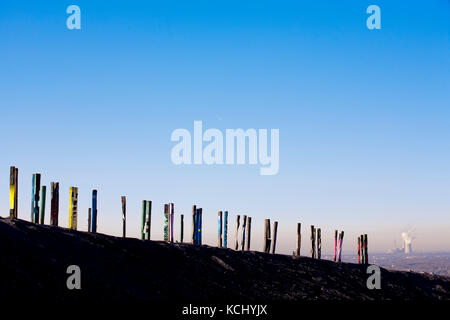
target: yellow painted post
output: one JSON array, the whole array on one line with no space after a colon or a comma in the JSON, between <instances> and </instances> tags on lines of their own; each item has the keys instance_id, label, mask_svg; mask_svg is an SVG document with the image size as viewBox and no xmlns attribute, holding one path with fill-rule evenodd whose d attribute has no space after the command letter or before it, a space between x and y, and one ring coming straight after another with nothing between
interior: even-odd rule
<instances>
[{"instance_id":1,"label":"yellow painted post","mask_svg":"<svg viewBox=\"0 0 450 320\"><path fill-rule=\"evenodd\" d=\"M18 169L11 165L10 170L10 217L13 218L17 218L17 206L18 200L17 202L18 194Z\"/></svg>"},{"instance_id":2,"label":"yellow painted post","mask_svg":"<svg viewBox=\"0 0 450 320\"><path fill-rule=\"evenodd\" d=\"M70 187L70 193L69 214L69 228L75 230L77 230L77 219L78 199L78 188L76 187Z\"/></svg>"}]
</instances>

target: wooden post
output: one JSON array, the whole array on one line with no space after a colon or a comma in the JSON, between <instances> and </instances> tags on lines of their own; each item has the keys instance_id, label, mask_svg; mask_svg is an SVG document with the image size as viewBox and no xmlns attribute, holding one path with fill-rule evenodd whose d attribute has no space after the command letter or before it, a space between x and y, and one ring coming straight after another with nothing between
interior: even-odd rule
<instances>
[{"instance_id":1,"label":"wooden post","mask_svg":"<svg viewBox=\"0 0 450 320\"><path fill-rule=\"evenodd\" d=\"M168 204L164 204L164 214L163 227L163 231L164 241L169 241L169 206Z\"/></svg>"},{"instance_id":2,"label":"wooden post","mask_svg":"<svg viewBox=\"0 0 450 320\"><path fill-rule=\"evenodd\" d=\"M31 213L31 222L39 224L39 197L41 182L41 176L38 172L37 174L33 174L32 179L32 192Z\"/></svg>"},{"instance_id":3,"label":"wooden post","mask_svg":"<svg viewBox=\"0 0 450 320\"><path fill-rule=\"evenodd\" d=\"M40 224L44 225L45 217L46 197L46 186L42 186L41 193L41 197L40 202L41 200L40 213Z\"/></svg>"},{"instance_id":4,"label":"wooden post","mask_svg":"<svg viewBox=\"0 0 450 320\"><path fill-rule=\"evenodd\" d=\"M239 233L240 219L240 215L237 215L236 222L236 228L235 245L235 250L238 250L239 246Z\"/></svg>"},{"instance_id":5,"label":"wooden post","mask_svg":"<svg viewBox=\"0 0 450 320\"><path fill-rule=\"evenodd\" d=\"M147 200L146 203L146 211L145 230L145 236L147 240L150 240L151 238L151 219L152 205L152 201Z\"/></svg>"},{"instance_id":6,"label":"wooden post","mask_svg":"<svg viewBox=\"0 0 450 320\"><path fill-rule=\"evenodd\" d=\"M344 235L344 231L342 231L339 238L339 253L338 262L341 262L342 248Z\"/></svg>"},{"instance_id":7,"label":"wooden post","mask_svg":"<svg viewBox=\"0 0 450 320\"><path fill-rule=\"evenodd\" d=\"M145 240L146 232L147 208L146 209L147 203L146 199L145 201L144 199L142 202L142 211L141 228L141 240Z\"/></svg>"},{"instance_id":8,"label":"wooden post","mask_svg":"<svg viewBox=\"0 0 450 320\"><path fill-rule=\"evenodd\" d=\"M227 237L228 221L228 211L225 211L224 214L224 220L223 237L223 245L226 249L227 247Z\"/></svg>"},{"instance_id":9,"label":"wooden post","mask_svg":"<svg viewBox=\"0 0 450 320\"><path fill-rule=\"evenodd\" d=\"M92 207L91 226L91 232L96 233L97 231L97 190L94 189L92 192Z\"/></svg>"},{"instance_id":10,"label":"wooden post","mask_svg":"<svg viewBox=\"0 0 450 320\"><path fill-rule=\"evenodd\" d=\"M174 243L174 203L170 203L169 206L170 225L169 231L170 229L170 242Z\"/></svg>"},{"instance_id":11,"label":"wooden post","mask_svg":"<svg viewBox=\"0 0 450 320\"><path fill-rule=\"evenodd\" d=\"M247 245L246 250L249 251L250 249L251 233L251 217L247 217Z\"/></svg>"},{"instance_id":12,"label":"wooden post","mask_svg":"<svg viewBox=\"0 0 450 320\"><path fill-rule=\"evenodd\" d=\"M365 260L365 264L369 264L368 251L368 238L367 234L364 234L364 251L365 255L364 260Z\"/></svg>"},{"instance_id":13,"label":"wooden post","mask_svg":"<svg viewBox=\"0 0 450 320\"><path fill-rule=\"evenodd\" d=\"M321 257L321 230L319 227L317 230L317 257L320 261Z\"/></svg>"},{"instance_id":14,"label":"wooden post","mask_svg":"<svg viewBox=\"0 0 450 320\"><path fill-rule=\"evenodd\" d=\"M90 207L88 210L88 232L91 232L91 225L92 215L92 211Z\"/></svg>"},{"instance_id":15,"label":"wooden post","mask_svg":"<svg viewBox=\"0 0 450 320\"><path fill-rule=\"evenodd\" d=\"M311 258L315 259L315 230L314 225L311 225L311 234L310 238L311 242Z\"/></svg>"},{"instance_id":16,"label":"wooden post","mask_svg":"<svg viewBox=\"0 0 450 320\"><path fill-rule=\"evenodd\" d=\"M301 223L298 223L297 226L297 248L296 255L299 256L300 256L301 244Z\"/></svg>"},{"instance_id":17,"label":"wooden post","mask_svg":"<svg viewBox=\"0 0 450 320\"><path fill-rule=\"evenodd\" d=\"M198 233L199 245L202 245L202 208L199 208L198 211L199 211L198 216L199 225L198 229Z\"/></svg>"},{"instance_id":18,"label":"wooden post","mask_svg":"<svg viewBox=\"0 0 450 320\"><path fill-rule=\"evenodd\" d=\"M75 230L77 230L77 219L78 199L78 188L76 187L70 187L70 193L69 214L69 228Z\"/></svg>"},{"instance_id":19,"label":"wooden post","mask_svg":"<svg viewBox=\"0 0 450 320\"><path fill-rule=\"evenodd\" d=\"M365 264L364 259L364 237L362 233L360 236L360 260L362 264Z\"/></svg>"},{"instance_id":20,"label":"wooden post","mask_svg":"<svg viewBox=\"0 0 450 320\"><path fill-rule=\"evenodd\" d=\"M58 226L59 203L59 183L57 182L51 182L51 208L50 225L54 226Z\"/></svg>"},{"instance_id":21,"label":"wooden post","mask_svg":"<svg viewBox=\"0 0 450 320\"><path fill-rule=\"evenodd\" d=\"M241 250L244 251L245 247L246 231L247 216L245 215L243 215L242 233Z\"/></svg>"},{"instance_id":22,"label":"wooden post","mask_svg":"<svg viewBox=\"0 0 450 320\"><path fill-rule=\"evenodd\" d=\"M222 218L223 220L223 215L222 211L219 211L218 214L218 248L221 248L222 246L222 227L223 223Z\"/></svg>"},{"instance_id":23,"label":"wooden post","mask_svg":"<svg viewBox=\"0 0 450 320\"><path fill-rule=\"evenodd\" d=\"M192 244L196 245L196 228L197 230L196 221L196 216L197 214L196 205L193 205L192 208Z\"/></svg>"},{"instance_id":24,"label":"wooden post","mask_svg":"<svg viewBox=\"0 0 450 320\"><path fill-rule=\"evenodd\" d=\"M338 230L335 230L334 243L334 250L333 261L336 262L337 256L337 248L338 234Z\"/></svg>"},{"instance_id":25,"label":"wooden post","mask_svg":"<svg viewBox=\"0 0 450 320\"><path fill-rule=\"evenodd\" d=\"M358 235L357 244L357 261L359 265L361 262L361 258L360 260L361 256L361 245L360 247L361 243L360 242L361 239Z\"/></svg>"},{"instance_id":26,"label":"wooden post","mask_svg":"<svg viewBox=\"0 0 450 320\"><path fill-rule=\"evenodd\" d=\"M270 253L271 238L270 235L270 219L265 219L265 227L264 244L264 252L266 253Z\"/></svg>"},{"instance_id":27,"label":"wooden post","mask_svg":"<svg viewBox=\"0 0 450 320\"><path fill-rule=\"evenodd\" d=\"M180 216L180 243L183 243L184 231L184 216L182 213Z\"/></svg>"},{"instance_id":28,"label":"wooden post","mask_svg":"<svg viewBox=\"0 0 450 320\"><path fill-rule=\"evenodd\" d=\"M125 239L126 235L126 196L122 196L121 198L122 208L122 212L123 230L123 236Z\"/></svg>"},{"instance_id":29,"label":"wooden post","mask_svg":"<svg viewBox=\"0 0 450 320\"><path fill-rule=\"evenodd\" d=\"M276 249L277 233L278 221L274 221L273 229L273 233L272 250L272 254L275 254Z\"/></svg>"},{"instance_id":30,"label":"wooden post","mask_svg":"<svg viewBox=\"0 0 450 320\"><path fill-rule=\"evenodd\" d=\"M18 169L11 165L10 170L10 218L17 218L17 214L18 194Z\"/></svg>"}]
</instances>

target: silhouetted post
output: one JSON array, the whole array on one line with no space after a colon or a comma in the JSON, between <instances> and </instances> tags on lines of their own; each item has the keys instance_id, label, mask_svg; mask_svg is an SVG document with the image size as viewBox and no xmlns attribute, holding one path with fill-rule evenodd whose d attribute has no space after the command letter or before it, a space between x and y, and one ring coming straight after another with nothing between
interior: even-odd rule
<instances>
[{"instance_id":1,"label":"silhouetted post","mask_svg":"<svg viewBox=\"0 0 450 320\"><path fill-rule=\"evenodd\" d=\"M170 242L174 243L174 203L170 203L169 206L170 225Z\"/></svg>"},{"instance_id":2,"label":"silhouetted post","mask_svg":"<svg viewBox=\"0 0 450 320\"><path fill-rule=\"evenodd\" d=\"M142 206L141 231L141 240L145 240L146 232L146 218L147 210L146 205L147 207L147 201L145 200L142 201Z\"/></svg>"},{"instance_id":3,"label":"silhouetted post","mask_svg":"<svg viewBox=\"0 0 450 320\"><path fill-rule=\"evenodd\" d=\"M244 251L245 247L246 230L247 216L245 215L243 215L242 233L241 250Z\"/></svg>"},{"instance_id":4,"label":"silhouetted post","mask_svg":"<svg viewBox=\"0 0 450 320\"><path fill-rule=\"evenodd\" d=\"M92 215L92 211L90 207L88 210L88 232L91 232L91 225Z\"/></svg>"},{"instance_id":5,"label":"silhouetted post","mask_svg":"<svg viewBox=\"0 0 450 320\"><path fill-rule=\"evenodd\" d=\"M91 232L96 233L97 231L97 190L94 189L92 192L92 207L91 226Z\"/></svg>"},{"instance_id":6,"label":"silhouetted post","mask_svg":"<svg viewBox=\"0 0 450 320\"><path fill-rule=\"evenodd\" d=\"M123 236L125 239L126 235L126 196L122 196L121 199L122 208L122 212L123 230Z\"/></svg>"},{"instance_id":7,"label":"silhouetted post","mask_svg":"<svg viewBox=\"0 0 450 320\"><path fill-rule=\"evenodd\" d=\"M338 230L335 230L334 243L334 250L333 261L336 262L337 256L337 248L338 234Z\"/></svg>"},{"instance_id":8,"label":"silhouetted post","mask_svg":"<svg viewBox=\"0 0 450 320\"><path fill-rule=\"evenodd\" d=\"M298 223L297 226L297 248L296 255L299 256L300 256L301 244L301 223Z\"/></svg>"},{"instance_id":9,"label":"silhouetted post","mask_svg":"<svg viewBox=\"0 0 450 320\"><path fill-rule=\"evenodd\" d=\"M219 211L218 214L218 248L221 248L222 246L222 235L223 215L222 211Z\"/></svg>"},{"instance_id":10,"label":"silhouetted post","mask_svg":"<svg viewBox=\"0 0 450 320\"><path fill-rule=\"evenodd\" d=\"M182 213L180 216L180 243L183 243L184 233L184 216Z\"/></svg>"},{"instance_id":11,"label":"silhouetted post","mask_svg":"<svg viewBox=\"0 0 450 320\"><path fill-rule=\"evenodd\" d=\"M360 257L361 259L361 250L360 250L361 248L360 243L361 245L360 241L361 239L362 238L358 237L357 242L357 255L358 253L357 260L358 264L362 263L361 262Z\"/></svg>"},{"instance_id":12,"label":"silhouetted post","mask_svg":"<svg viewBox=\"0 0 450 320\"><path fill-rule=\"evenodd\" d=\"M239 246L239 233L240 219L240 215L237 215L236 222L236 229L235 246L235 250L238 250Z\"/></svg>"},{"instance_id":13,"label":"silhouetted post","mask_svg":"<svg viewBox=\"0 0 450 320\"><path fill-rule=\"evenodd\" d=\"M196 218L197 212L196 207L197 206L193 205L192 210L192 244L196 245L196 228L197 230L196 221L197 220Z\"/></svg>"},{"instance_id":14,"label":"silhouetted post","mask_svg":"<svg viewBox=\"0 0 450 320\"><path fill-rule=\"evenodd\" d=\"M228 217L228 211L225 211L224 214L224 222L223 241L223 245L226 249L227 247L227 241Z\"/></svg>"},{"instance_id":15,"label":"silhouetted post","mask_svg":"<svg viewBox=\"0 0 450 320\"><path fill-rule=\"evenodd\" d=\"M317 257L320 261L321 257L321 230L319 227L317 230Z\"/></svg>"},{"instance_id":16,"label":"silhouetted post","mask_svg":"<svg viewBox=\"0 0 450 320\"><path fill-rule=\"evenodd\" d=\"M163 227L163 231L164 241L168 241L169 239L169 206L168 204L164 204L164 214Z\"/></svg>"},{"instance_id":17,"label":"silhouetted post","mask_svg":"<svg viewBox=\"0 0 450 320\"><path fill-rule=\"evenodd\" d=\"M151 239L151 221L152 205L152 201L147 200L146 202L145 209L145 222L144 233L145 231L144 239L149 240Z\"/></svg>"},{"instance_id":18,"label":"silhouetted post","mask_svg":"<svg viewBox=\"0 0 450 320\"><path fill-rule=\"evenodd\" d=\"M199 224L198 233L199 241L199 245L202 245L202 208L199 208L198 211L199 211L198 215L199 219Z\"/></svg>"},{"instance_id":19,"label":"silhouetted post","mask_svg":"<svg viewBox=\"0 0 450 320\"><path fill-rule=\"evenodd\" d=\"M266 253L270 253L271 238L270 235L270 219L265 219L265 226L264 243L264 252Z\"/></svg>"},{"instance_id":20,"label":"silhouetted post","mask_svg":"<svg viewBox=\"0 0 450 320\"><path fill-rule=\"evenodd\" d=\"M59 183L57 182L51 182L51 210L50 221L50 225L54 226L58 226L59 203Z\"/></svg>"},{"instance_id":21,"label":"silhouetted post","mask_svg":"<svg viewBox=\"0 0 450 320\"><path fill-rule=\"evenodd\" d=\"M39 196L40 190L41 176L38 172L37 174L33 174L32 179L32 191L31 212L31 222L39 224Z\"/></svg>"},{"instance_id":22,"label":"silhouetted post","mask_svg":"<svg viewBox=\"0 0 450 320\"><path fill-rule=\"evenodd\" d=\"M46 197L46 186L42 186L41 193L41 197L40 202L41 200L40 215L40 224L44 225L45 217Z\"/></svg>"},{"instance_id":23,"label":"silhouetted post","mask_svg":"<svg viewBox=\"0 0 450 320\"><path fill-rule=\"evenodd\" d=\"M360 260L362 264L365 264L364 259L364 237L362 233L360 236Z\"/></svg>"},{"instance_id":24,"label":"silhouetted post","mask_svg":"<svg viewBox=\"0 0 450 320\"><path fill-rule=\"evenodd\" d=\"M70 193L69 214L69 228L75 230L77 230L77 219L78 199L78 188L76 187L70 187Z\"/></svg>"},{"instance_id":25,"label":"silhouetted post","mask_svg":"<svg viewBox=\"0 0 450 320\"><path fill-rule=\"evenodd\" d=\"M277 233L278 221L275 221L273 227L273 233L272 250L272 254L275 254L276 249Z\"/></svg>"},{"instance_id":26,"label":"silhouetted post","mask_svg":"<svg viewBox=\"0 0 450 320\"><path fill-rule=\"evenodd\" d=\"M251 233L251 217L247 217L247 243L246 250L249 251L250 249Z\"/></svg>"},{"instance_id":27,"label":"silhouetted post","mask_svg":"<svg viewBox=\"0 0 450 320\"><path fill-rule=\"evenodd\" d=\"M339 253L338 262L341 262L342 248L343 245L344 231L342 231L339 238Z\"/></svg>"},{"instance_id":28,"label":"silhouetted post","mask_svg":"<svg viewBox=\"0 0 450 320\"><path fill-rule=\"evenodd\" d=\"M365 264L368 264L369 263L368 254L368 238L367 234L364 234L364 246L365 260Z\"/></svg>"},{"instance_id":29,"label":"silhouetted post","mask_svg":"<svg viewBox=\"0 0 450 320\"><path fill-rule=\"evenodd\" d=\"M311 258L315 259L314 258L316 257L315 250L315 238L316 238L314 225L311 225L311 234L310 238L311 242Z\"/></svg>"},{"instance_id":30,"label":"silhouetted post","mask_svg":"<svg viewBox=\"0 0 450 320\"><path fill-rule=\"evenodd\" d=\"M11 166L10 169L10 218L17 218L18 214L17 206L18 204L18 168Z\"/></svg>"}]
</instances>

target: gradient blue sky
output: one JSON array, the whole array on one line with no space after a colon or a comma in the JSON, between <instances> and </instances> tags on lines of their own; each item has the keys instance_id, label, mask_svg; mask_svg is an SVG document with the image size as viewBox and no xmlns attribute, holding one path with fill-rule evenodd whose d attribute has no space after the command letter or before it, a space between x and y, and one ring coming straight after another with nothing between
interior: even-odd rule
<instances>
[{"instance_id":1,"label":"gradient blue sky","mask_svg":"<svg viewBox=\"0 0 450 320\"><path fill-rule=\"evenodd\" d=\"M291 253L295 246L296 222L302 222L305 241L310 223L322 227L324 251L330 252L334 229L345 230L344 251L354 252L357 234L368 233L372 251L384 251L400 240L400 232L411 227L417 235L413 245L416 250L450 250L450 154L449 59L449 1L325 1L304 3L295 1L18 1L0 2L0 169L0 208L4 217L8 215L9 165L20 167L19 218L30 219L31 173L41 172L45 186L52 181L60 181L60 220L62 226L68 226L68 192L71 185L80 187L80 229L86 229L91 190L99 189L99 232L119 235L121 231L120 195L126 195L128 204L128 234L138 236L142 198L154 201L153 232L155 238L162 238L163 203L174 201L176 212L189 215L193 203L204 208L204 235L207 244L216 245L217 210L228 210L234 227L235 213L253 216L253 243L255 249L262 249L263 218L277 219L279 223L279 244L282 252ZM192 129L194 120L202 120L204 128L280 128L280 170L277 176L259 176L259 166L175 166L170 162L171 132L178 128ZM82 30L72 32L66 28L66 7L71 4L80 5L82 13ZM382 30L368 30L366 9L371 3L381 6Z\"/></svg>"}]
</instances>

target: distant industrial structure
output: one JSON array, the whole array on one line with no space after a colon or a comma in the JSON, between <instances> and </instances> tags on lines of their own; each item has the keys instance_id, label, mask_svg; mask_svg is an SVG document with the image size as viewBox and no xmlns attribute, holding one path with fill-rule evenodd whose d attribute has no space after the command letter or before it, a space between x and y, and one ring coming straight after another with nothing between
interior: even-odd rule
<instances>
[{"instance_id":1,"label":"distant industrial structure","mask_svg":"<svg viewBox=\"0 0 450 320\"><path fill-rule=\"evenodd\" d=\"M392 249L388 250L388 253L393 254L403 254L408 255L412 253L412 241L414 237L411 231L405 231L407 232L402 232L401 235L403 242L403 246L398 248L394 242L394 249Z\"/></svg>"}]
</instances>

